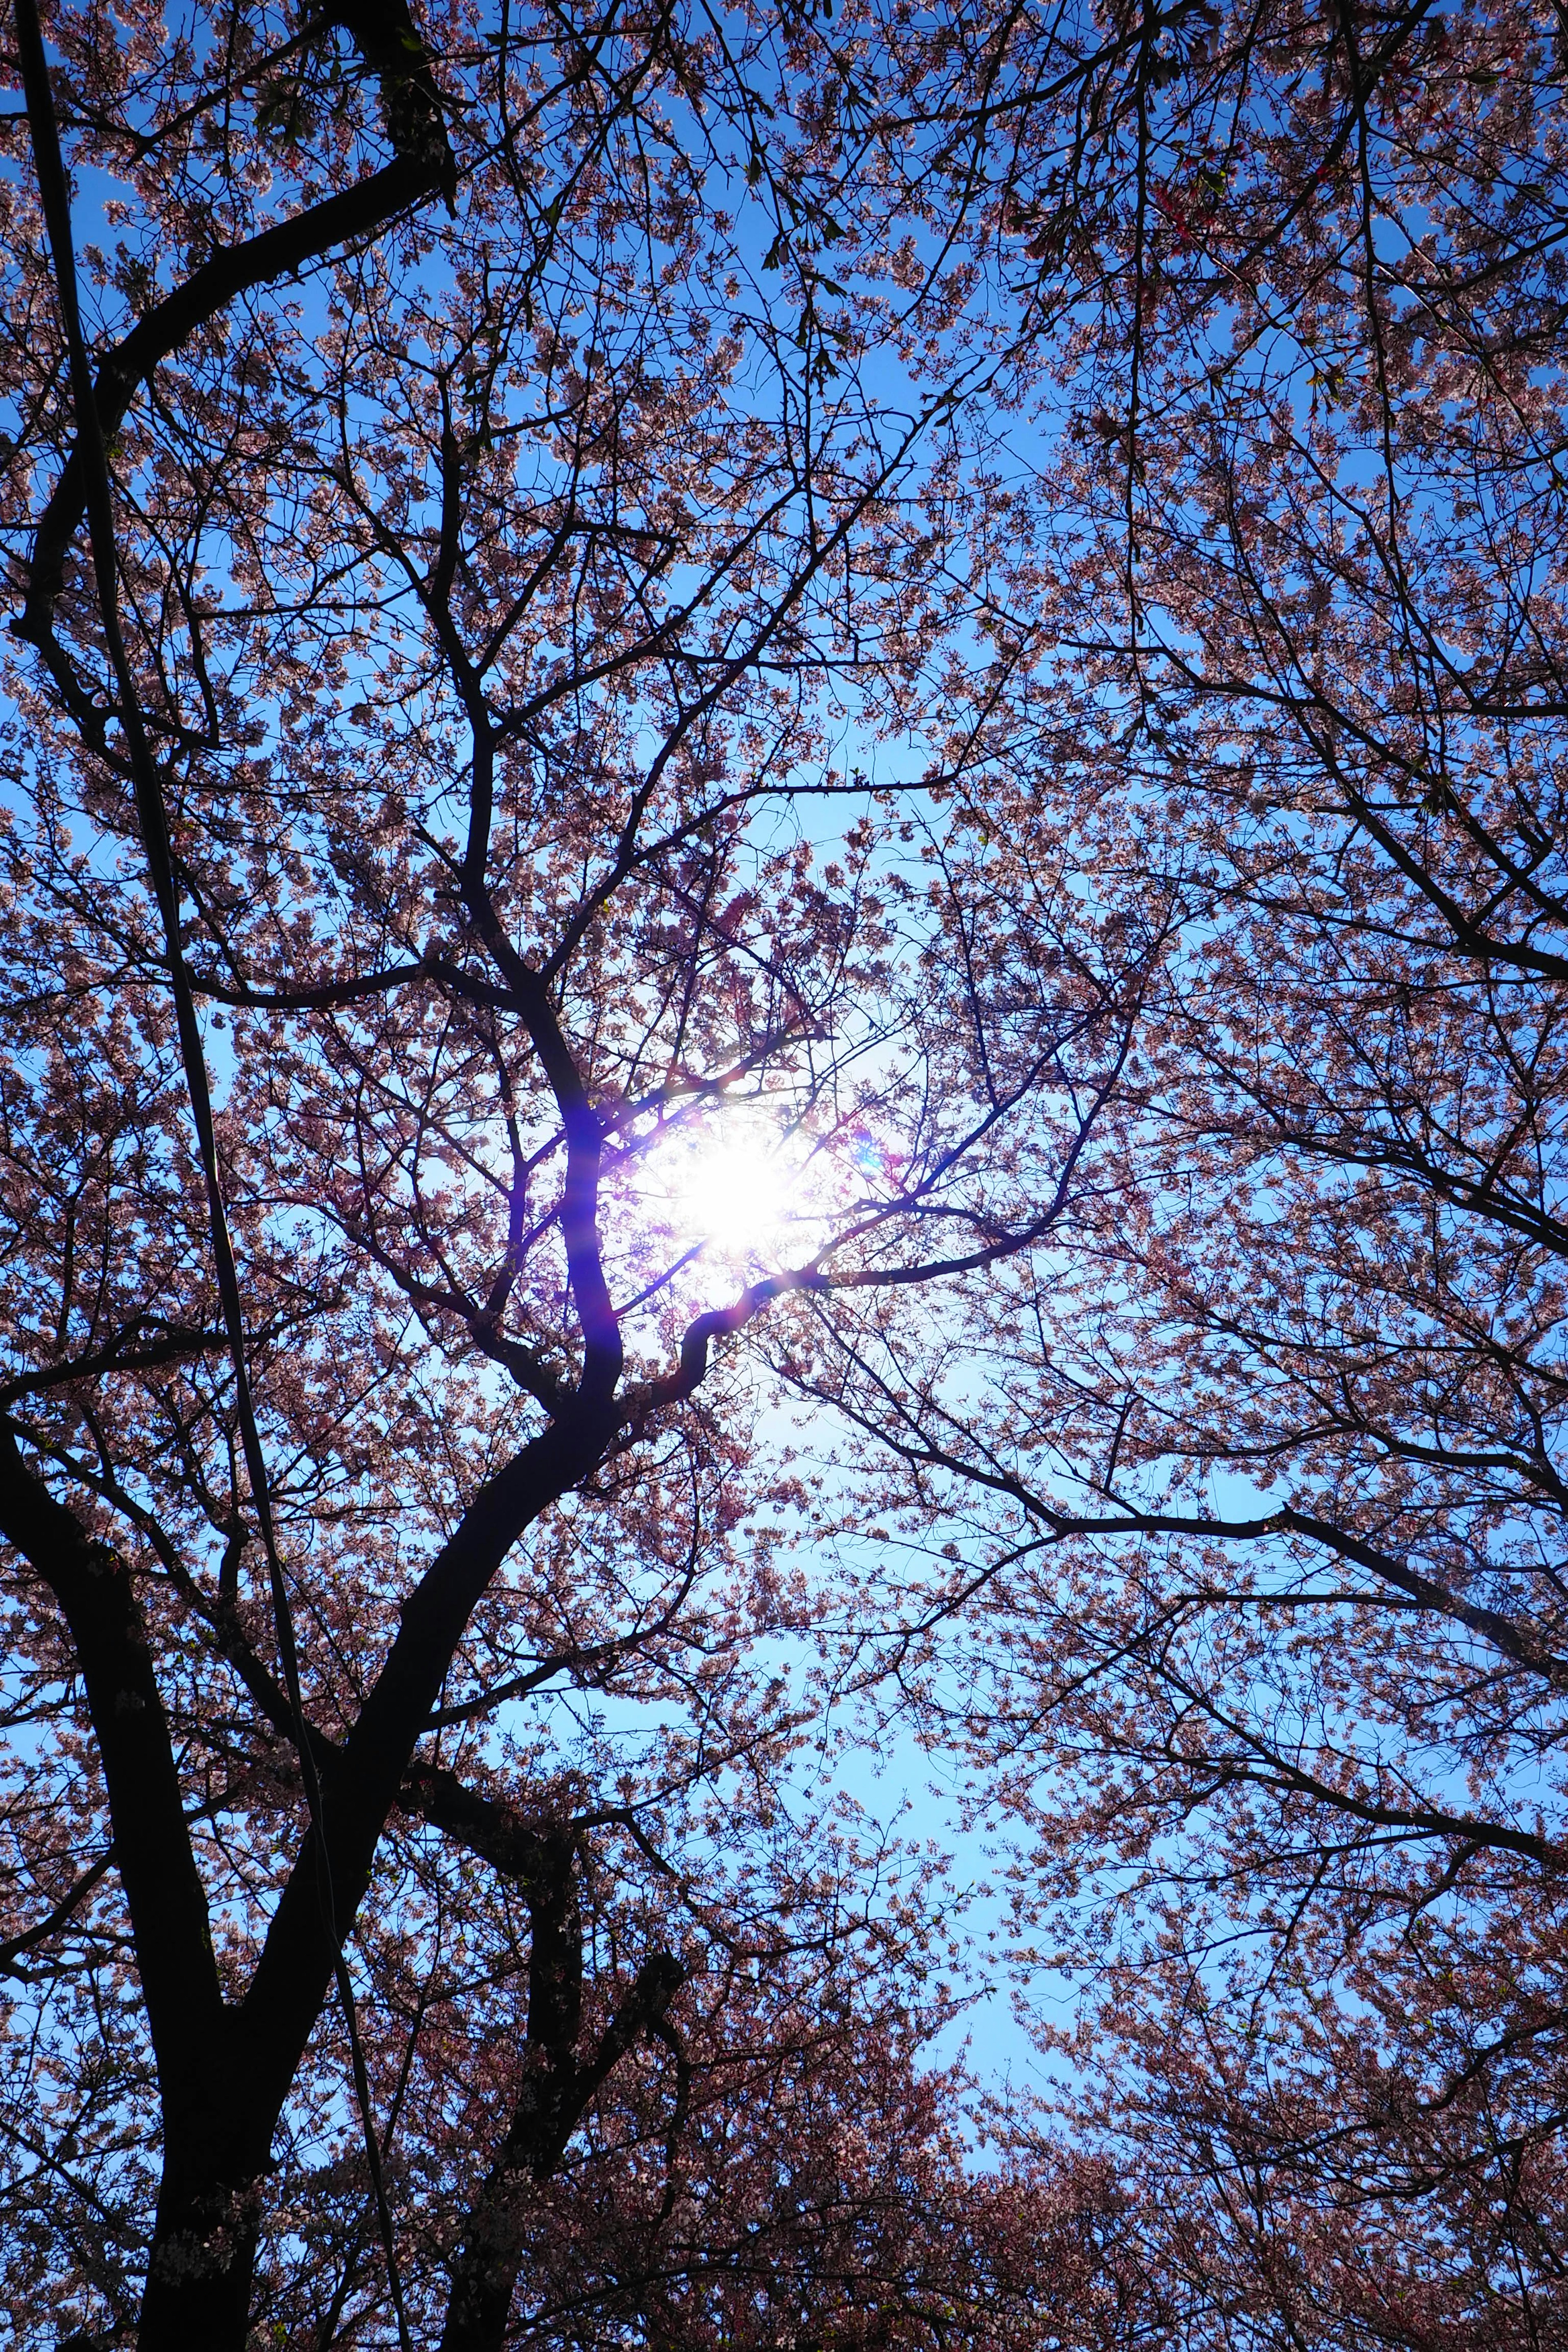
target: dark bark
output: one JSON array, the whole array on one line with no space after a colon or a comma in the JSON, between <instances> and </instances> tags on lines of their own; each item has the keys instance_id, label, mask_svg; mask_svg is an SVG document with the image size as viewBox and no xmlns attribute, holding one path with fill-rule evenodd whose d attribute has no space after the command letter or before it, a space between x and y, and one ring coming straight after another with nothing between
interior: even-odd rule
<instances>
[{"instance_id":1,"label":"dark bark","mask_svg":"<svg viewBox=\"0 0 1568 2352\"><path fill-rule=\"evenodd\" d=\"M127 1564L90 1535L26 1464L10 1427L0 1425L0 1532L22 1554L53 1596L68 1629L101 1763L113 1832L113 1855L126 1899L158 2076L166 2155L141 2337L142 2346L243 2345L258 2218L253 2190L267 2163L271 2130L247 2113L238 2089L232 2014L225 2009L211 1942L207 1903L188 1836L174 1752L141 1607Z\"/></svg>"},{"instance_id":2,"label":"dark bark","mask_svg":"<svg viewBox=\"0 0 1568 2352\"><path fill-rule=\"evenodd\" d=\"M232 2130L206 2142L188 2133L168 2136L150 2263L137 2335L138 2352L193 2352L196 2346L237 2351L245 2346L261 2209L260 2184L267 2166L267 2144Z\"/></svg>"},{"instance_id":3,"label":"dark bark","mask_svg":"<svg viewBox=\"0 0 1568 2352\"><path fill-rule=\"evenodd\" d=\"M686 1972L675 1957L660 1950L647 1958L587 2063L578 2063L584 1946L575 1870L577 1838L574 1832L539 1832L520 1822L509 1835L500 1807L488 1806L444 1774L421 1810L437 1821L445 1810L458 1816L457 1832L503 1869L510 1853L531 1911L530 1998L523 2079L508 2130L476 2197L455 2267L440 2352L500 2352L517 2284L531 2193L557 2169L590 2103L620 2060L641 2036L658 2026Z\"/></svg>"},{"instance_id":4,"label":"dark bark","mask_svg":"<svg viewBox=\"0 0 1568 2352\"><path fill-rule=\"evenodd\" d=\"M217 2139L185 2134L166 2142L167 2198L162 2197L138 2352L185 2352L197 2343L214 2352L242 2352L254 2259L260 2183L279 2114L332 1982L336 1957L327 1921L346 1937L369 1881L374 1851L470 1614L509 1549L534 1519L592 1471L609 1438L609 1425L596 1417L591 1423L547 1431L483 1487L403 1610L400 1631L352 1734L324 1776L322 1791L326 1862L312 1834L302 1842L244 2001L227 2015L226 2130ZM205 2264L191 2257L195 2245L205 2249Z\"/></svg>"},{"instance_id":5,"label":"dark bark","mask_svg":"<svg viewBox=\"0 0 1568 2352\"><path fill-rule=\"evenodd\" d=\"M598 1415L574 1417L545 1431L483 1486L403 1608L398 1633L351 1733L323 1773L321 1790L327 1867L339 1933L347 1934L368 1885L376 1845L400 1795L412 1758L473 1611L513 1544L541 1515L593 1473L610 1440L614 1423ZM331 1980L333 1956L322 1930L319 1856L307 1843L290 1872L239 2015L256 2099L277 2116Z\"/></svg>"},{"instance_id":6,"label":"dark bark","mask_svg":"<svg viewBox=\"0 0 1568 2352\"><path fill-rule=\"evenodd\" d=\"M112 1828L115 1862L129 1910L165 2116L184 2129L199 2124L209 2104L222 2056L225 2015L210 1935L207 1904L188 1835L169 1729L132 1574L110 1547L95 1539L26 1464L11 1427L0 1423L0 1532L27 1560L59 1606L69 1633L102 1766Z\"/></svg>"},{"instance_id":7,"label":"dark bark","mask_svg":"<svg viewBox=\"0 0 1568 2352\"><path fill-rule=\"evenodd\" d=\"M322 1789L328 1873L313 1836L304 1841L279 1905L251 1986L237 2010L224 2005L211 1945L205 1897L186 1831L178 1775L139 1602L128 1570L27 1468L11 1430L0 1426L0 1528L56 1596L69 1632L98 1745L158 2069L164 2137L164 2171L139 2338L140 2352L240 2352L245 2337L263 2179L279 2116L332 1979L335 1957L327 1917L346 1935L369 1880L374 1853L469 1615L512 1544L544 1510L593 1471L614 1425L597 1414L544 1433L484 1486L405 1605L397 1640ZM529 2147L564 2144L585 2101L652 2011L647 1987L613 2049L614 2024L570 2114L558 2103ZM574 2013L563 1989L554 2013L542 2005L541 2033L575 2035Z\"/></svg>"}]
</instances>

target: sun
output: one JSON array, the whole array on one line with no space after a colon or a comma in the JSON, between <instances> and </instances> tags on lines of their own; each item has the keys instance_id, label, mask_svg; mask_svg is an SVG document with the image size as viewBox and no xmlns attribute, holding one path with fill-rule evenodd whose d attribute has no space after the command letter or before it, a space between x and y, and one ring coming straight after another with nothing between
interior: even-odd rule
<instances>
[{"instance_id":1,"label":"sun","mask_svg":"<svg viewBox=\"0 0 1568 2352\"><path fill-rule=\"evenodd\" d=\"M734 1122L676 1137L658 1154L670 1233L681 1246L740 1267L780 1263L798 1213L798 1176L782 1138L763 1125Z\"/></svg>"}]
</instances>

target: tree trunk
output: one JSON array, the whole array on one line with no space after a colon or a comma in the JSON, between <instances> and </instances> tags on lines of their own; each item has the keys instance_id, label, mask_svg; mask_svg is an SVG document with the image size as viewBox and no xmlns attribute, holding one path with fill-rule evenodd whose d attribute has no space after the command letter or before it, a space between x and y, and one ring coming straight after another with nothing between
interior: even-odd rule
<instances>
[{"instance_id":1,"label":"tree trunk","mask_svg":"<svg viewBox=\"0 0 1568 2352\"><path fill-rule=\"evenodd\" d=\"M515 2291L522 2234L523 2204L534 2185L533 2170L513 2142L531 2137L531 2124L524 2124L520 2134L516 2116L513 2129L491 2167L475 2201L455 2269L452 2291L440 2343L440 2352L500 2352Z\"/></svg>"},{"instance_id":2,"label":"tree trunk","mask_svg":"<svg viewBox=\"0 0 1568 2352\"><path fill-rule=\"evenodd\" d=\"M203 2163L180 2151L166 2161L137 2337L138 2352L245 2352L261 2207L260 2182L264 2167L230 2157L226 2163Z\"/></svg>"},{"instance_id":3,"label":"tree trunk","mask_svg":"<svg viewBox=\"0 0 1568 2352\"><path fill-rule=\"evenodd\" d=\"M522 2255L528 2199L556 2169L593 2096L638 2037L657 2026L684 1979L685 1969L672 1955L658 1950L647 1958L586 2064L578 2064L574 2052L580 2013L582 1932L572 1874L572 1841L541 1842L542 1868L528 1885L534 1932L531 1973L528 2071L507 2133L474 2202L455 2272L439 2352L501 2352Z\"/></svg>"}]
</instances>

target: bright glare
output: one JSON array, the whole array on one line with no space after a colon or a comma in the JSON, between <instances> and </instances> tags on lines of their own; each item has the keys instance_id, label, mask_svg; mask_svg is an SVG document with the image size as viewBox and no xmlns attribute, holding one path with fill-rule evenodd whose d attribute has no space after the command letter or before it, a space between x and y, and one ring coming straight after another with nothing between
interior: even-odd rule
<instances>
[{"instance_id":1,"label":"bright glare","mask_svg":"<svg viewBox=\"0 0 1568 2352\"><path fill-rule=\"evenodd\" d=\"M765 1131L707 1133L676 1139L658 1156L673 1234L686 1247L700 1245L706 1254L744 1264L761 1261L776 1265L786 1254L786 1234L798 1207L793 1196L796 1177L777 1138Z\"/></svg>"}]
</instances>

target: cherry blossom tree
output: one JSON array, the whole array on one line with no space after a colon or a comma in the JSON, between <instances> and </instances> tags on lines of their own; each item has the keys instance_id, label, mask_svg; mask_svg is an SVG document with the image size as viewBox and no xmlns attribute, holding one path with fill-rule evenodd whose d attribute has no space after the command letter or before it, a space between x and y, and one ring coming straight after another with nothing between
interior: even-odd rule
<instances>
[{"instance_id":1,"label":"cherry blossom tree","mask_svg":"<svg viewBox=\"0 0 1568 2352\"><path fill-rule=\"evenodd\" d=\"M14 610L5 709L4 1412L6 2292L41 2342L735 2346L1489 2345L1563 2340L1561 1345L1562 26L1529 6L752 10L55 9L18 0L6 34L4 530ZM834 1803L827 1702L853 1694L966 1762L977 1818L1005 1825L1017 1960L1081 1972L1065 2117L997 2105L994 2166L973 2165L961 2075L931 2063L964 1962L939 1872Z\"/></svg>"},{"instance_id":2,"label":"cherry blossom tree","mask_svg":"<svg viewBox=\"0 0 1568 2352\"><path fill-rule=\"evenodd\" d=\"M841 756L845 731L907 737L940 646L973 610L942 519L970 489L960 422L1002 357L956 333L973 274L955 257L889 243L925 115L870 118L871 32L838 51L803 16L340 9L39 10L21 0L7 28L5 533L15 604L5 732L4 1379L0 1521L7 1553L5 2280L32 2341L199 2343L1105 2344L1126 2333L1138 2291L1117 2272L1122 2200L1103 2163L1037 2157L976 2177L964 2152L959 2084L921 2056L947 2020L941 1907L818 1798L807 1705L779 1646L812 1633L821 1599L782 1547L810 1491L769 1433L754 1328L893 1302L1026 1248L1049 1226L1127 1053L1128 1002L1067 998L1014 1095L1053 1068L1078 1088L1052 1201L1022 1213L902 947L889 850L910 822ZM714 1191L773 1186L774 1207L714 1220Z\"/></svg>"},{"instance_id":3,"label":"cherry blossom tree","mask_svg":"<svg viewBox=\"0 0 1568 2352\"><path fill-rule=\"evenodd\" d=\"M962 1356L943 1328L867 1328L837 1372L864 1433L865 1517L902 1552L921 1604L854 1612L853 1672L893 1660L931 1739L968 1749L978 1811L1009 1824L1018 1946L1083 1974L1073 2124L1151 2182L1149 2262L1201 2342L1429 2346L1562 2341L1563 1549L1562 1281L1563 112L1561 26L1527 8L1308 11L1107 12L1096 79L1048 79L1022 31L1018 79L974 153L973 199L999 299L1026 318L1066 267L1082 289L1071 332L1037 344L1034 435L1013 434L1006 530L990 520L988 639L954 683L928 870L944 938L929 966L989 1084L1060 993L1144 958L1141 1024L1121 1084L1046 1248L971 1286ZM1016 1163L1021 1194L1052 1181L1051 1146Z\"/></svg>"}]
</instances>

